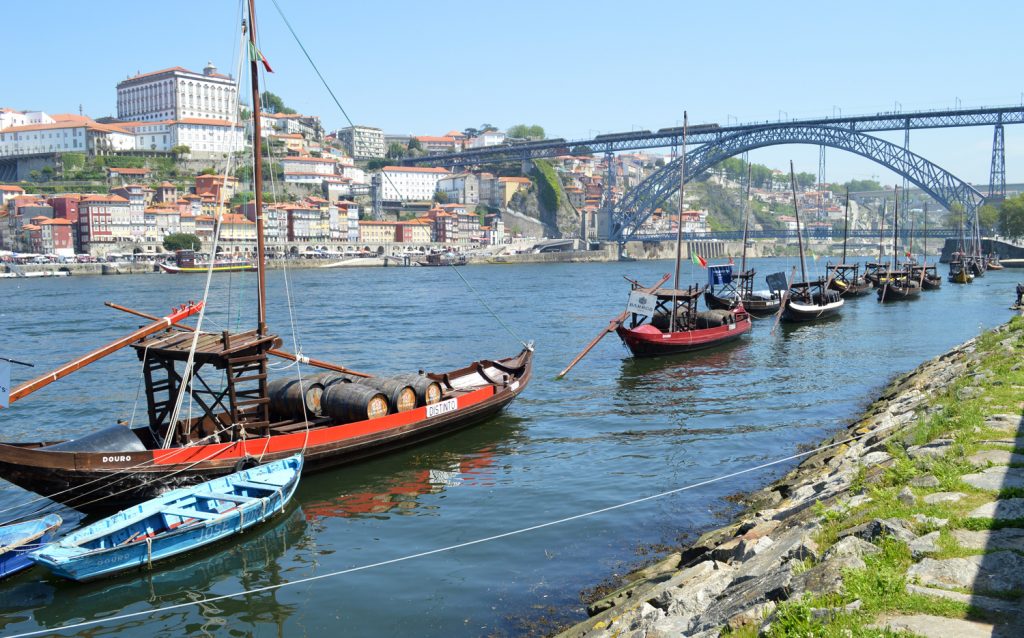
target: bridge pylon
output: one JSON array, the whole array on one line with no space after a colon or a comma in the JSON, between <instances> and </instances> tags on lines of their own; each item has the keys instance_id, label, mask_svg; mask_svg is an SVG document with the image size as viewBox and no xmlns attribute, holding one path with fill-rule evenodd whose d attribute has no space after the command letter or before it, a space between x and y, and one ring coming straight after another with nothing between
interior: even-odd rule
<instances>
[{"instance_id":1,"label":"bridge pylon","mask_svg":"<svg viewBox=\"0 0 1024 638\"><path fill-rule=\"evenodd\" d=\"M989 189L986 201L990 203L1002 202L1006 196L1005 163L1005 148L1004 129L1001 119L995 126L993 141Z\"/></svg>"}]
</instances>

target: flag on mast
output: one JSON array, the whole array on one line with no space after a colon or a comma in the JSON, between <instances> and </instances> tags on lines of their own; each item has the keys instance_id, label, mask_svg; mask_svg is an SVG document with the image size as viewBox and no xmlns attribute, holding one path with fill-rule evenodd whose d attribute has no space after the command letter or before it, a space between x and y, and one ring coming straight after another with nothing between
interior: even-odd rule
<instances>
[{"instance_id":1,"label":"flag on mast","mask_svg":"<svg viewBox=\"0 0 1024 638\"><path fill-rule=\"evenodd\" d=\"M250 61L257 61L261 62L268 73L274 73L266 58L258 48L250 41L248 44L249 57Z\"/></svg>"},{"instance_id":2,"label":"flag on mast","mask_svg":"<svg viewBox=\"0 0 1024 638\"><path fill-rule=\"evenodd\" d=\"M707 264L706 260L702 257L695 253L691 253L691 259L693 263L702 267L702 268L706 268Z\"/></svg>"},{"instance_id":3,"label":"flag on mast","mask_svg":"<svg viewBox=\"0 0 1024 638\"><path fill-rule=\"evenodd\" d=\"M4 360L0 360L0 408L9 408L10 381L10 363Z\"/></svg>"}]
</instances>

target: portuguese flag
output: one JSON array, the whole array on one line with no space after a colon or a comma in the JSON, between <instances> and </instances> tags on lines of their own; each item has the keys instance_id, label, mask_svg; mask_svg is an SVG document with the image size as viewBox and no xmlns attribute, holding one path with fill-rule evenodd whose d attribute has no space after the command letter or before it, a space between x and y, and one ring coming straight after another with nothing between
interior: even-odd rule
<instances>
[{"instance_id":1,"label":"portuguese flag","mask_svg":"<svg viewBox=\"0 0 1024 638\"><path fill-rule=\"evenodd\" d=\"M703 268L707 268L707 261L696 253L691 253L691 259L694 264L698 265Z\"/></svg>"},{"instance_id":2,"label":"portuguese flag","mask_svg":"<svg viewBox=\"0 0 1024 638\"><path fill-rule=\"evenodd\" d=\"M274 73L266 58L258 48L250 41L248 44L249 57L250 61L258 61L262 63L268 73Z\"/></svg>"}]
</instances>

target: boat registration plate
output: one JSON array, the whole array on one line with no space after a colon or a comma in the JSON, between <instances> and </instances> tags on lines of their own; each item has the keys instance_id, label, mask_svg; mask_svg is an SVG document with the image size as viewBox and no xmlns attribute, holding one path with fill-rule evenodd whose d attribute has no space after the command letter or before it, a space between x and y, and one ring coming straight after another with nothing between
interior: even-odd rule
<instances>
[{"instance_id":1,"label":"boat registration plate","mask_svg":"<svg viewBox=\"0 0 1024 638\"><path fill-rule=\"evenodd\" d=\"M453 398L426 406L426 415L428 419L434 417L458 410L457 398Z\"/></svg>"}]
</instances>

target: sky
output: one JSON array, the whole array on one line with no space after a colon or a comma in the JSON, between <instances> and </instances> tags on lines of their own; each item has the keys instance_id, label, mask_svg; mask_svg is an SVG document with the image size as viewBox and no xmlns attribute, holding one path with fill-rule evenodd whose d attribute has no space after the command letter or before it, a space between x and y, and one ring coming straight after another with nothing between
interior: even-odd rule
<instances>
[{"instance_id":1,"label":"sky","mask_svg":"<svg viewBox=\"0 0 1024 638\"><path fill-rule=\"evenodd\" d=\"M525 0L514 3L451 0L370 2L275 0L352 121L391 133L435 135L488 123L503 129L518 123L543 125L549 137L580 139L607 133L680 125L684 109L692 122L728 123L943 108L1024 104L1020 26L1024 21L1024 3L977 1L966 4L946 1L774 2L733 2ZM0 106L57 113L82 111L93 118L116 114L116 83L131 75L179 65L199 72L211 60L222 72L237 73L240 0L152 2L58 0L42 28L37 4L17 2L4 7L4 24L33 26L5 30ZM301 113L319 115L328 131L348 123L288 30L272 0L257 0L259 44L275 72L267 77L267 88ZM988 127L911 132L911 149L965 180L988 187L993 130ZM902 180L876 163L839 150L828 150L825 175L829 181L875 178L887 184ZM798 171L818 172L818 147L790 145L753 151L750 160L784 170L792 158ZM1006 181L1024 183L1024 125L1006 127ZM877 134L902 146L903 132Z\"/></svg>"}]
</instances>

